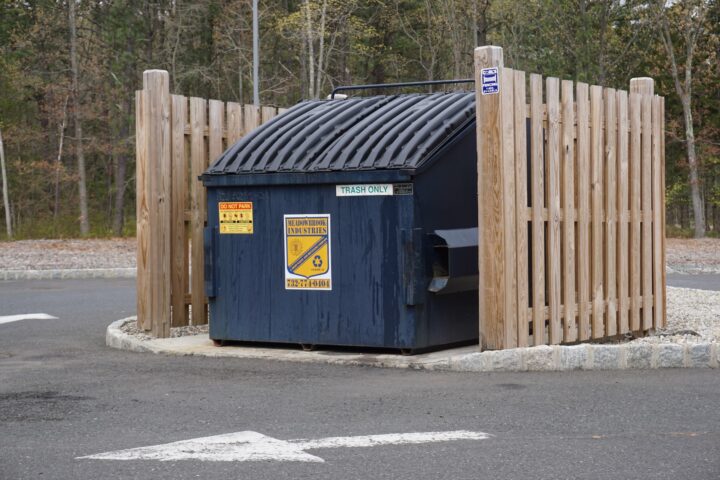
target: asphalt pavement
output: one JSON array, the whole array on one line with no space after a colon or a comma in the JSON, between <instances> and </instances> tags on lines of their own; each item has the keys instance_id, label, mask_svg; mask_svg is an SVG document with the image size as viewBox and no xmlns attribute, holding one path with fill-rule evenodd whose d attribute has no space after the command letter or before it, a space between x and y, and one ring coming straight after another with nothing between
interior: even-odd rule
<instances>
[{"instance_id":1,"label":"asphalt pavement","mask_svg":"<svg viewBox=\"0 0 720 480\"><path fill-rule=\"evenodd\" d=\"M285 363L255 360L157 356L113 350L104 346L104 330L111 321L134 314L134 280L46 281L0 282L0 316L45 312L58 320L24 320L0 325L0 479L262 479L297 478L330 479L556 479L561 478L624 479L716 479L720 477L720 373L716 370L676 370L540 373L470 374ZM262 461L138 460L79 459L89 455L249 430L271 438L283 449L284 440L321 439L309 453L325 462L266 459ZM460 431L488 433L488 438L385 445L330 447L328 437ZM179 449L190 456L220 448L200 442L202 446Z\"/></svg>"},{"instance_id":2,"label":"asphalt pavement","mask_svg":"<svg viewBox=\"0 0 720 480\"><path fill-rule=\"evenodd\" d=\"M668 286L695 289L720 291L720 274L695 274L691 275L685 274L667 274L667 282Z\"/></svg>"}]
</instances>

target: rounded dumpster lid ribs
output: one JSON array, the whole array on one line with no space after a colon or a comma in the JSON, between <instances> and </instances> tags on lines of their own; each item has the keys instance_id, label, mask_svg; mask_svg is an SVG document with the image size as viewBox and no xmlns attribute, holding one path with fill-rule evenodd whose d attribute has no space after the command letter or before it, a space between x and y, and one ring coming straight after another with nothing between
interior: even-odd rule
<instances>
[{"instance_id":1,"label":"rounded dumpster lid ribs","mask_svg":"<svg viewBox=\"0 0 720 480\"><path fill-rule=\"evenodd\" d=\"M211 175L285 172L308 172L395 169L416 169L429 159L433 152L446 143L464 128L475 121L475 93L456 93L411 94L365 97L352 97L342 100L312 100L301 102L283 114L262 125L241 139L220 156L205 173Z\"/></svg>"}]
</instances>

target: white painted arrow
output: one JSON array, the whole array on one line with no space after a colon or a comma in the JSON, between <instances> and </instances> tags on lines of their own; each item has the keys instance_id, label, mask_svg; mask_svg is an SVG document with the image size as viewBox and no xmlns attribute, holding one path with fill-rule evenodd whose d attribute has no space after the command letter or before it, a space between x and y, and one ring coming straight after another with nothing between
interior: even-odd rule
<instances>
[{"instance_id":1,"label":"white painted arrow","mask_svg":"<svg viewBox=\"0 0 720 480\"><path fill-rule=\"evenodd\" d=\"M0 324L9 323L24 320L55 320L58 318L44 313L36 313L34 314L24 314L18 315L0 316Z\"/></svg>"},{"instance_id":2,"label":"white painted arrow","mask_svg":"<svg viewBox=\"0 0 720 480\"><path fill-rule=\"evenodd\" d=\"M331 437L319 439L300 439L283 441L252 431L245 431L193 439L152 446L121 450L80 457L76 459L115 460L151 460L166 461L189 460L212 461L233 461L237 462L270 460L281 461L324 462L322 458L306 453L305 450L346 447L371 447L385 445L417 444L463 440L482 440L491 437L486 433L461 430L457 431L407 433L341 437Z\"/></svg>"}]
</instances>

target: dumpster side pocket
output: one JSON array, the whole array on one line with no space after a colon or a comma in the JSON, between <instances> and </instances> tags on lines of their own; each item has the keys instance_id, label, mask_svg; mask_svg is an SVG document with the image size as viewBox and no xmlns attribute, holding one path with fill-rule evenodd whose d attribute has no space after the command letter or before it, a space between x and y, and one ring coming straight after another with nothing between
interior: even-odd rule
<instances>
[{"instance_id":1,"label":"dumpster side pocket","mask_svg":"<svg viewBox=\"0 0 720 480\"><path fill-rule=\"evenodd\" d=\"M402 245L403 258L401 259L402 269L402 276L405 293L405 301L406 305L418 305L424 303L425 299L425 288L423 284L425 276L424 272L422 250L423 246L422 241L422 229L401 229L400 234Z\"/></svg>"},{"instance_id":2,"label":"dumpster side pocket","mask_svg":"<svg viewBox=\"0 0 720 480\"><path fill-rule=\"evenodd\" d=\"M204 227L204 281L205 295L210 298L216 296L215 267L214 269L215 253L215 249L216 227Z\"/></svg>"}]
</instances>

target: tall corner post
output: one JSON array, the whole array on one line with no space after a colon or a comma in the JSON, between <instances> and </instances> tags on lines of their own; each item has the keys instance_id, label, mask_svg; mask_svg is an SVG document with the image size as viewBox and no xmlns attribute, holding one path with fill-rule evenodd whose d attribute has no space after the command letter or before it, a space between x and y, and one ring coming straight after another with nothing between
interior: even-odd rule
<instances>
[{"instance_id":1,"label":"tall corner post","mask_svg":"<svg viewBox=\"0 0 720 480\"><path fill-rule=\"evenodd\" d=\"M515 343L508 333L513 331L512 326L517 322L515 283L511 265L515 252L511 232L507 230L510 220L506 203L515 193L508 191L508 179L514 177L513 160L503 145L503 116L513 115L512 108L507 112L502 100L503 50L496 46L477 47L474 52L476 99L478 198L479 320L480 348L493 350L513 347Z\"/></svg>"},{"instance_id":2,"label":"tall corner post","mask_svg":"<svg viewBox=\"0 0 720 480\"><path fill-rule=\"evenodd\" d=\"M171 142L169 76L166 70L146 70L143 75L143 90L139 97L137 137L138 165L138 244L138 324L157 337L169 337L171 309L170 272L171 198Z\"/></svg>"}]
</instances>

